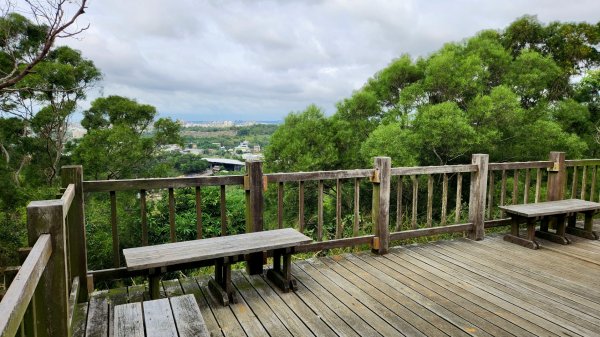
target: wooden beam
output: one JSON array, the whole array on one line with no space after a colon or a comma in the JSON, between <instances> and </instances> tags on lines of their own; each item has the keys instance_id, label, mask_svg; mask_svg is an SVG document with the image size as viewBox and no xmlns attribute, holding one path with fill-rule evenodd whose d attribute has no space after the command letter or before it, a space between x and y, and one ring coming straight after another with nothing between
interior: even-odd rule
<instances>
[{"instance_id":1,"label":"wooden beam","mask_svg":"<svg viewBox=\"0 0 600 337\"><path fill-rule=\"evenodd\" d=\"M471 180L469 206L469 221L473 223L473 227L469 234L469 237L474 240L483 240L485 232L484 226L486 193L488 173L488 164L489 156L486 154L472 154L472 163L478 167L478 171L471 174Z\"/></svg>"},{"instance_id":2,"label":"wooden beam","mask_svg":"<svg viewBox=\"0 0 600 337\"><path fill-rule=\"evenodd\" d=\"M478 168L474 165L468 165L453 165L435 166L413 167L407 167L391 168L391 176L397 176L423 175L432 174L455 173L474 172Z\"/></svg>"},{"instance_id":3,"label":"wooden beam","mask_svg":"<svg viewBox=\"0 0 600 337\"><path fill-rule=\"evenodd\" d=\"M443 234L453 233L457 232L470 231L474 228L472 223L467 223L465 224L459 224L444 226L428 228L424 228L391 233L390 236L390 241L402 240L434 235Z\"/></svg>"},{"instance_id":4,"label":"wooden beam","mask_svg":"<svg viewBox=\"0 0 600 337\"><path fill-rule=\"evenodd\" d=\"M35 243L33 248L6 292L0 304L0 336L12 336L16 335L29 304L33 296L37 286L52 254L51 236L48 234L42 234Z\"/></svg>"},{"instance_id":5,"label":"wooden beam","mask_svg":"<svg viewBox=\"0 0 600 337\"><path fill-rule=\"evenodd\" d=\"M144 189L148 190L157 189L180 188L200 186L238 185L243 185L244 176L240 175L233 175L231 176L208 176L196 177L174 178L152 178L134 179L112 180L88 181L83 181L83 188L84 192L106 192L115 191L138 190Z\"/></svg>"},{"instance_id":6,"label":"wooden beam","mask_svg":"<svg viewBox=\"0 0 600 337\"><path fill-rule=\"evenodd\" d=\"M387 157L376 157L374 160L374 167L379 173L379 182L373 183L373 233L379 241L379 248L373 251L380 254L387 254L389 249L389 212L391 180L391 158Z\"/></svg>"}]
</instances>

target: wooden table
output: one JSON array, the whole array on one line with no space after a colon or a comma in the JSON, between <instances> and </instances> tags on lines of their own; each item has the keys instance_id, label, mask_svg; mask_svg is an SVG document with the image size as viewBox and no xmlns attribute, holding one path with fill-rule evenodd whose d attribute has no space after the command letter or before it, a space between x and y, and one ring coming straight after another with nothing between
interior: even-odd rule
<instances>
[{"instance_id":1,"label":"wooden table","mask_svg":"<svg viewBox=\"0 0 600 337\"><path fill-rule=\"evenodd\" d=\"M169 337L209 337L210 335L194 296L190 294L180 296L149 301L130 303L115 306L114 311L113 331L115 337L150 337L154 336Z\"/></svg>"},{"instance_id":2,"label":"wooden table","mask_svg":"<svg viewBox=\"0 0 600 337\"><path fill-rule=\"evenodd\" d=\"M539 244L534 240L535 236L551 241L563 244L569 244L570 240L564 235L566 233L594 240L598 240L598 234L592 230L592 217L600 208L600 203L593 202L577 199L570 199L566 200L554 201L531 204L523 204L507 206L500 206L499 208L507 212L511 217L511 233L504 236L504 240L534 249L539 248ZM580 228L576 226L576 219L577 213L584 213L584 227ZM527 233L526 237L519 237L519 223L527 223ZM540 230L536 231L535 226L537 221L541 221ZM554 233L549 231L549 225L553 225L556 229ZM568 226L565 225L565 219L568 219Z\"/></svg>"},{"instance_id":3,"label":"wooden table","mask_svg":"<svg viewBox=\"0 0 600 337\"><path fill-rule=\"evenodd\" d=\"M123 251L128 271L143 270L148 270L151 298L159 298L159 283L160 275L167 266L182 265L205 260L214 260L215 266L215 278L209 281L209 287L215 296L225 305L236 302L235 295L231 281L231 264L243 260L245 255L260 252L273 251L274 262L273 268L267 272L267 276L285 292L296 289L296 283L291 277L291 256L294 252L296 246L311 242L312 239L293 229L288 228L197 240L126 249Z\"/></svg>"}]
</instances>

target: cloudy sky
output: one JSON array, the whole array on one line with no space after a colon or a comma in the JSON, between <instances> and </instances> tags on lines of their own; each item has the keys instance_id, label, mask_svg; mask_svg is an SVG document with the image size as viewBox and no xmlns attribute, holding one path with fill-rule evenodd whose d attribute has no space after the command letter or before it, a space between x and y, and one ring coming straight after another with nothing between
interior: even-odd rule
<instances>
[{"instance_id":1,"label":"cloudy sky","mask_svg":"<svg viewBox=\"0 0 600 337\"><path fill-rule=\"evenodd\" d=\"M471 0L360 0L239 1L161 0L90 0L89 8L79 22L80 26L90 23L90 28L76 39L65 42L82 52L85 57L93 60L103 73L104 78L99 87L89 98L114 94L130 97L157 107L161 115L187 120L281 120L288 112L303 110L308 104L315 103L329 113L335 112L335 103L363 85L366 80L396 57L404 53L414 56L425 56L441 47L445 42L458 41L483 29L505 27L516 18L526 14L536 15L543 23L556 20L599 22L600 1L526 0L479 1ZM89 100L80 106L85 110L89 105Z\"/></svg>"}]
</instances>

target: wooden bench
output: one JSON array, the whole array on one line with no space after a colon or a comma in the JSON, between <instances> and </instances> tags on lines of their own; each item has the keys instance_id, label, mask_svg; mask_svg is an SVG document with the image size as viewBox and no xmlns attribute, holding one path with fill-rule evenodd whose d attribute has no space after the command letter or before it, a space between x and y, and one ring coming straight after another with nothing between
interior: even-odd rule
<instances>
[{"instance_id":1,"label":"wooden bench","mask_svg":"<svg viewBox=\"0 0 600 337\"><path fill-rule=\"evenodd\" d=\"M600 208L600 203L576 199L544 202L532 204L525 204L506 206L500 206L499 208L507 212L511 217L511 233L504 236L504 240L530 248L535 249L539 248L539 244L534 240L535 236L551 241L563 244L569 244L570 240L564 235L566 233L590 239L597 240L599 235L592 230L592 217ZM576 219L577 213L584 213L584 227L580 228L576 226ZM527 233L526 237L519 237L519 223L527 223ZM541 221L540 230L536 231L535 226L537 221ZM552 224L555 228L555 232L550 232L549 228ZM568 226L565 225L565 219L568 219Z\"/></svg>"},{"instance_id":2,"label":"wooden bench","mask_svg":"<svg viewBox=\"0 0 600 337\"><path fill-rule=\"evenodd\" d=\"M296 246L311 242L310 238L291 228L265 231L189 241L126 249L123 251L128 271L148 270L150 290L150 296L154 299L159 297L159 286L160 274L169 266L183 265L200 261L213 260L215 265L215 278L209 281L209 287L212 293L225 305L236 302L235 293L231 281L231 264L240 261L244 260L244 255L269 251L273 251L273 268L267 272L267 277L271 280L285 292L291 289L296 290L296 283L291 277L291 256L294 252Z\"/></svg>"},{"instance_id":3,"label":"wooden bench","mask_svg":"<svg viewBox=\"0 0 600 337\"><path fill-rule=\"evenodd\" d=\"M114 311L114 324L113 329L115 337L204 337L210 336L199 308L193 295L186 295L142 302L131 303L115 306Z\"/></svg>"}]
</instances>

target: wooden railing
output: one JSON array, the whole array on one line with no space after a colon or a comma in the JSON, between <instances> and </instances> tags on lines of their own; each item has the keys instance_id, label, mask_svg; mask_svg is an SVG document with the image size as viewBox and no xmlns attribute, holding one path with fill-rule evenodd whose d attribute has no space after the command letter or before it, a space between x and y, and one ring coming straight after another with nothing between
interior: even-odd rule
<instances>
[{"instance_id":1,"label":"wooden railing","mask_svg":"<svg viewBox=\"0 0 600 337\"><path fill-rule=\"evenodd\" d=\"M72 257L78 253L69 244L82 238L70 236L69 223L77 212L73 206L76 196L76 184L68 184L60 198L55 200L33 201L27 207L27 219L30 249L24 250L27 254L0 303L0 336L69 336L76 302L87 300L87 293L85 289L80 292L77 261Z\"/></svg>"},{"instance_id":2,"label":"wooden railing","mask_svg":"<svg viewBox=\"0 0 600 337\"><path fill-rule=\"evenodd\" d=\"M465 232L473 239L483 239L485 228L506 225L507 220L497 207L508 204L563 199L567 181L570 176L574 194L592 199L597 194L596 173L600 160L565 161L563 153L552 152L548 161L504 163L488 163L488 155L473 155L472 164L422 167L392 167L388 157L376 157L372 168L350 170L262 174L262 162L253 161L246 163L246 174L230 176L86 181L81 180L81 167L68 167L63 170L63 183L73 183L79 191L74 202L77 206L69 232L84 239L71 249L81 252L81 260L77 260L80 279L87 276L89 289L93 288L94 280L119 278L134 276L121 265L116 193L133 190L139 197L141 234L140 246L149 244L147 196L151 191L166 191L168 196L169 241L176 241L176 198L175 189L190 188L195 191L196 228L198 240L203 238L202 207L202 191L208 187L220 186L220 235L229 235L226 199L227 187L244 188L246 196L246 232L291 227L313 237L314 242L301 247L299 251L317 251L326 249L369 245L373 251L385 254L391 241L441 234ZM83 193L107 193L110 201L110 222L112 230L113 269L87 271L84 231ZM276 205L276 218L265 227L265 205ZM335 215L325 217L324 206L325 201L335 203ZM369 211L368 205L361 205L361 193L370 193L370 214L360 214ZM316 201L314 213L307 212L306 201L313 195ZM285 200L294 199L294 207L285 206ZM346 214L351 221L342 222Z\"/></svg>"}]
</instances>

